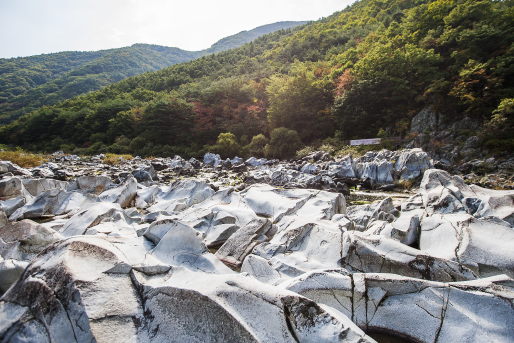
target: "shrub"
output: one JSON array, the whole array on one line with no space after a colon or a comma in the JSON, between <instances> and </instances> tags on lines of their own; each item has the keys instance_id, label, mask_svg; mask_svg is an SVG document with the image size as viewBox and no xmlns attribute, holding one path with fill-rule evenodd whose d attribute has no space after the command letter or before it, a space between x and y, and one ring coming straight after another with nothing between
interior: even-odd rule
<instances>
[{"instance_id":1,"label":"shrub","mask_svg":"<svg viewBox=\"0 0 514 343\"><path fill-rule=\"evenodd\" d=\"M266 145L265 150L265 154L267 158L276 158L285 159L293 157L296 155L296 151L301 148L302 143L298 134L295 130L290 130L283 127L274 129L271 133L270 143Z\"/></svg>"},{"instance_id":2,"label":"shrub","mask_svg":"<svg viewBox=\"0 0 514 343\"><path fill-rule=\"evenodd\" d=\"M221 133L218 137L216 144L216 149L222 158L230 158L236 156L239 151L240 147L238 143L235 135L231 133Z\"/></svg>"},{"instance_id":3,"label":"shrub","mask_svg":"<svg viewBox=\"0 0 514 343\"><path fill-rule=\"evenodd\" d=\"M125 154L126 155L120 155L109 153L107 153L105 158L103 159L103 163L105 164L112 165L116 165L120 163L122 158L125 160L130 160L134 158L132 157L134 156Z\"/></svg>"},{"instance_id":4,"label":"shrub","mask_svg":"<svg viewBox=\"0 0 514 343\"><path fill-rule=\"evenodd\" d=\"M250 149L249 151L252 156L259 157L264 157L265 147L267 143L268 145L268 139L262 134L260 134L253 137L249 147Z\"/></svg>"},{"instance_id":5,"label":"shrub","mask_svg":"<svg viewBox=\"0 0 514 343\"><path fill-rule=\"evenodd\" d=\"M24 168L28 168L37 166L44 162L48 160L46 156L28 153L27 153L22 150L15 151L0 151L0 160L9 161L18 165Z\"/></svg>"},{"instance_id":6,"label":"shrub","mask_svg":"<svg viewBox=\"0 0 514 343\"><path fill-rule=\"evenodd\" d=\"M316 150L313 146L305 146L305 147L297 151L296 156L297 159L301 159L305 157Z\"/></svg>"},{"instance_id":7,"label":"shrub","mask_svg":"<svg viewBox=\"0 0 514 343\"><path fill-rule=\"evenodd\" d=\"M131 140L129 147L129 151L134 153L137 152L138 152L144 148L147 142L145 138L141 136L138 136Z\"/></svg>"}]
</instances>

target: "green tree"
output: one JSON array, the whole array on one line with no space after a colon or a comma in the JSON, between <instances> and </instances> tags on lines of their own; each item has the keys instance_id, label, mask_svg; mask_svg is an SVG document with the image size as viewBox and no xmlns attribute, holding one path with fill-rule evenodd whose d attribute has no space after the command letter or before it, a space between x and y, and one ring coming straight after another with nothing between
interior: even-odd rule
<instances>
[{"instance_id":1,"label":"green tree","mask_svg":"<svg viewBox=\"0 0 514 343\"><path fill-rule=\"evenodd\" d=\"M294 157L296 155L296 151L300 149L302 145L301 139L298 134L295 130L292 130L282 127L274 129L271 133L270 143L266 145L265 150L265 154L267 158L274 158L285 159Z\"/></svg>"},{"instance_id":2,"label":"green tree","mask_svg":"<svg viewBox=\"0 0 514 343\"><path fill-rule=\"evenodd\" d=\"M316 77L314 72L315 66L313 65L308 66L297 62L291 72L287 76L277 75L272 76L266 91L269 97L268 122L271 130L280 127L285 127L297 131L302 140L309 142L330 134L334 128L332 117L330 115L330 107L333 101L332 94L332 84L327 77Z\"/></svg>"},{"instance_id":3,"label":"green tree","mask_svg":"<svg viewBox=\"0 0 514 343\"><path fill-rule=\"evenodd\" d=\"M238 143L235 135L231 133L221 133L218 137L216 144L216 149L222 158L230 158L235 157L239 151L240 147Z\"/></svg>"},{"instance_id":4,"label":"green tree","mask_svg":"<svg viewBox=\"0 0 514 343\"><path fill-rule=\"evenodd\" d=\"M269 140L262 134L260 134L253 137L250 143L250 149L249 153L253 156L258 157L264 157L266 144L268 144Z\"/></svg>"}]
</instances>

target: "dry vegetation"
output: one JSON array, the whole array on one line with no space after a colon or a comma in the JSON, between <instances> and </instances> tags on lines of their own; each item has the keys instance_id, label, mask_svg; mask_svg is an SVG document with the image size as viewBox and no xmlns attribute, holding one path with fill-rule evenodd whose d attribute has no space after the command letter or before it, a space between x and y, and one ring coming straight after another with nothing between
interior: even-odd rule
<instances>
[{"instance_id":1,"label":"dry vegetation","mask_svg":"<svg viewBox=\"0 0 514 343\"><path fill-rule=\"evenodd\" d=\"M120 155L109 153L107 153L105 158L103 159L103 163L109 165L115 165L119 164L122 160L129 160L133 159L133 156L131 155L123 154L125 155Z\"/></svg>"},{"instance_id":2,"label":"dry vegetation","mask_svg":"<svg viewBox=\"0 0 514 343\"><path fill-rule=\"evenodd\" d=\"M38 166L43 162L49 161L46 155L27 153L21 150L17 150L15 151L0 151L0 160L6 161L10 161L15 164L19 165L20 167L27 168Z\"/></svg>"}]
</instances>

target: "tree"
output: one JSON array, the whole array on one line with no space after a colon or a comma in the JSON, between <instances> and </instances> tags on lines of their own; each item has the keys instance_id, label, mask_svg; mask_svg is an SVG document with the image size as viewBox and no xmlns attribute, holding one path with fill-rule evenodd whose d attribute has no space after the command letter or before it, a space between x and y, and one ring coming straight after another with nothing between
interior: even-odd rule
<instances>
[{"instance_id":1,"label":"tree","mask_svg":"<svg viewBox=\"0 0 514 343\"><path fill-rule=\"evenodd\" d=\"M240 146L237 142L237 139L235 135L231 133L221 133L218 137L216 144L216 149L222 158L229 158L234 157L239 151Z\"/></svg>"},{"instance_id":2,"label":"tree","mask_svg":"<svg viewBox=\"0 0 514 343\"><path fill-rule=\"evenodd\" d=\"M262 134L260 134L253 137L251 142L250 145L250 154L253 156L260 157L264 157L265 149L266 144L268 143L268 139Z\"/></svg>"},{"instance_id":3,"label":"tree","mask_svg":"<svg viewBox=\"0 0 514 343\"><path fill-rule=\"evenodd\" d=\"M285 127L297 131L301 139L308 142L330 135L334 128L333 121L329 110L333 100L332 95L332 82L322 76L316 77L314 71L314 66L310 69L304 64L296 63L295 67L291 73L287 76L277 75L271 77L270 82L266 90L269 97L268 123L271 130L280 127Z\"/></svg>"},{"instance_id":4,"label":"tree","mask_svg":"<svg viewBox=\"0 0 514 343\"><path fill-rule=\"evenodd\" d=\"M302 145L301 140L298 134L295 130L292 130L282 127L273 130L271 133L270 143L266 145L265 150L265 154L267 158L276 158L285 159L294 157L296 155L296 151L300 149Z\"/></svg>"}]
</instances>

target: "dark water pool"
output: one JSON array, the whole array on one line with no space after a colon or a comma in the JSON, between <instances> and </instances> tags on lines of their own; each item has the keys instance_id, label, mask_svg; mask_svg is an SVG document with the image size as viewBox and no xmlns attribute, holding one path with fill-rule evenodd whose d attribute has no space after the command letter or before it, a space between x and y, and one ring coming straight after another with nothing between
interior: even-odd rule
<instances>
[{"instance_id":1,"label":"dark water pool","mask_svg":"<svg viewBox=\"0 0 514 343\"><path fill-rule=\"evenodd\" d=\"M367 335L374 339L379 343L413 343L412 341L408 340L388 334L380 332L366 332Z\"/></svg>"}]
</instances>

